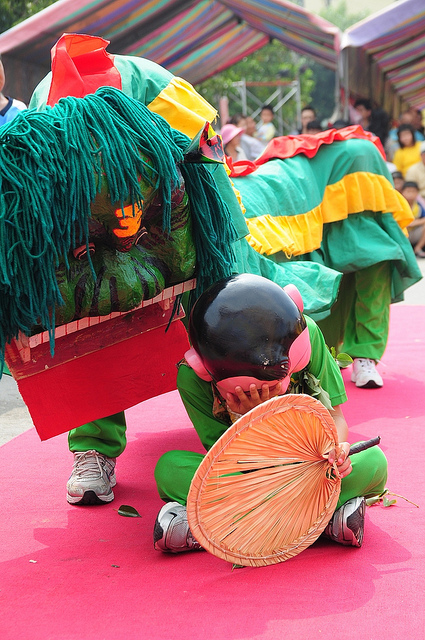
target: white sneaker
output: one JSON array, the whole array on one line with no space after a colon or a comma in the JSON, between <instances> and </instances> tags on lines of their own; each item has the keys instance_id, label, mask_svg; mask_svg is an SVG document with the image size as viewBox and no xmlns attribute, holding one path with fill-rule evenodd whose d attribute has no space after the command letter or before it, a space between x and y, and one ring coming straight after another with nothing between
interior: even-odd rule
<instances>
[{"instance_id":1,"label":"white sneaker","mask_svg":"<svg viewBox=\"0 0 425 640\"><path fill-rule=\"evenodd\" d=\"M79 505L92 505L108 503L114 499L114 495L112 489L116 484L115 470L116 458L110 458L94 450L90 450L85 452L75 452L73 470L67 484L67 500L70 504Z\"/></svg>"},{"instance_id":2,"label":"white sneaker","mask_svg":"<svg viewBox=\"0 0 425 640\"><path fill-rule=\"evenodd\" d=\"M195 550L202 550L201 545L196 541L191 532L188 524L186 507L176 502L169 502L162 507L157 517L154 528L154 549L166 552L177 553Z\"/></svg>"},{"instance_id":3,"label":"white sneaker","mask_svg":"<svg viewBox=\"0 0 425 640\"><path fill-rule=\"evenodd\" d=\"M375 361L367 358L354 358L351 377L351 381L355 383L358 388L379 388L383 386L383 382L382 378L376 369Z\"/></svg>"}]
</instances>

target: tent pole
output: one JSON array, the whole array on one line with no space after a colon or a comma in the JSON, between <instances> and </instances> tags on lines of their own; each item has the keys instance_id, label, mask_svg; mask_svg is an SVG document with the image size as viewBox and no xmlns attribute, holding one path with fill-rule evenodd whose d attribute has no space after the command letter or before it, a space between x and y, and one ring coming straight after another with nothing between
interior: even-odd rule
<instances>
[{"instance_id":1,"label":"tent pole","mask_svg":"<svg viewBox=\"0 0 425 640\"><path fill-rule=\"evenodd\" d=\"M349 84L349 61L348 46L341 51L338 65L341 82L341 84L343 91L343 117L346 121L350 119L349 110L349 93L350 89Z\"/></svg>"}]
</instances>

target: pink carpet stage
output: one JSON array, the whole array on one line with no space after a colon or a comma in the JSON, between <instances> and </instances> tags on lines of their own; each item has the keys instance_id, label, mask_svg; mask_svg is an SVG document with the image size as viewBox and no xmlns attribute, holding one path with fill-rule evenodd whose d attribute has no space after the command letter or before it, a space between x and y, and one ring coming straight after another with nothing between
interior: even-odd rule
<instances>
[{"instance_id":1,"label":"pink carpet stage","mask_svg":"<svg viewBox=\"0 0 425 640\"><path fill-rule=\"evenodd\" d=\"M357 390L344 371L349 397L345 410L353 441L379 435L389 462L388 488L420 505L419 509L399 498L393 507L374 506L367 509L365 541L361 549L348 548L320 540L300 555L284 563L263 568L237 569L205 552L170 556L153 551L152 528L161 503L157 496L153 478L154 465L159 456L169 448L198 449L198 444L176 391L144 402L128 411L129 445L119 461L115 502L101 507L71 507L65 500L65 486L72 462L65 435L41 443L34 429L25 433L0 448L1 536L0 593L0 637L4 640L89 640L96 639L197 640L202 638L218 640L307 640L339 638L359 640L424 639L424 616L425 535L424 516L425 467L423 463L425 399L424 353L425 307L393 306L389 346L381 370L385 383L383 390ZM121 504L133 505L143 518L124 518L116 512Z\"/></svg>"}]
</instances>

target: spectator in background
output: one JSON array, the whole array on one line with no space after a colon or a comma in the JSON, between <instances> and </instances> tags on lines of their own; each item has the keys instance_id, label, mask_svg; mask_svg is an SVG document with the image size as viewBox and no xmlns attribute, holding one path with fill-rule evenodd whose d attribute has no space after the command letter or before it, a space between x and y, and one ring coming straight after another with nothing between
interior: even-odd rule
<instances>
[{"instance_id":1,"label":"spectator in background","mask_svg":"<svg viewBox=\"0 0 425 640\"><path fill-rule=\"evenodd\" d=\"M228 124L233 124L244 129L244 131L241 136L240 142L240 146L245 155L247 160L254 161L259 157L263 151L266 145L256 138L254 137L256 132L256 125L255 121L252 117L241 114L236 114L229 120Z\"/></svg>"},{"instance_id":2,"label":"spectator in background","mask_svg":"<svg viewBox=\"0 0 425 640\"><path fill-rule=\"evenodd\" d=\"M308 124L313 121L317 121L317 115L315 109L310 105L304 107L301 111L301 128L297 133L302 134L313 133L310 131L308 131ZM320 122L319 125L320 127ZM320 129L321 131L321 126Z\"/></svg>"},{"instance_id":3,"label":"spectator in background","mask_svg":"<svg viewBox=\"0 0 425 640\"><path fill-rule=\"evenodd\" d=\"M351 124L349 120L339 119L338 119L329 125L329 129L335 129L339 130L349 126Z\"/></svg>"},{"instance_id":4,"label":"spectator in background","mask_svg":"<svg viewBox=\"0 0 425 640\"><path fill-rule=\"evenodd\" d=\"M415 140L415 128L410 124L402 124L398 130L398 140L400 148L396 150L393 158L393 162L396 166L397 170L401 172L404 178L408 169L413 165L421 161L421 143Z\"/></svg>"},{"instance_id":5,"label":"spectator in background","mask_svg":"<svg viewBox=\"0 0 425 640\"><path fill-rule=\"evenodd\" d=\"M390 118L388 113L380 107L373 109L371 101L367 99L358 99L354 104L354 108L359 118L357 123L366 131L369 131L379 138L384 149L387 141L390 129Z\"/></svg>"},{"instance_id":6,"label":"spectator in background","mask_svg":"<svg viewBox=\"0 0 425 640\"><path fill-rule=\"evenodd\" d=\"M247 156L248 160L254 160L260 156L264 149L266 145L255 137L256 131L256 124L254 119L250 116L246 116L246 125L244 134L242 134L241 142L241 146Z\"/></svg>"},{"instance_id":7,"label":"spectator in background","mask_svg":"<svg viewBox=\"0 0 425 640\"><path fill-rule=\"evenodd\" d=\"M226 124L232 124L238 127L240 127L245 128L246 124L246 116L241 113L237 113L230 117Z\"/></svg>"},{"instance_id":8,"label":"spectator in background","mask_svg":"<svg viewBox=\"0 0 425 640\"><path fill-rule=\"evenodd\" d=\"M322 132L322 129L320 121L316 119L309 121L306 126L306 133L310 135L316 134Z\"/></svg>"},{"instance_id":9,"label":"spectator in background","mask_svg":"<svg viewBox=\"0 0 425 640\"><path fill-rule=\"evenodd\" d=\"M403 174L399 171L394 171L393 173L392 171L392 176L394 184L394 188L399 192L401 193L404 182Z\"/></svg>"},{"instance_id":10,"label":"spectator in background","mask_svg":"<svg viewBox=\"0 0 425 640\"><path fill-rule=\"evenodd\" d=\"M420 150L420 161L412 165L407 169L405 177L407 181L417 182L421 198L425 198L425 141L422 141L420 144L419 152Z\"/></svg>"},{"instance_id":11,"label":"spectator in background","mask_svg":"<svg viewBox=\"0 0 425 640\"><path fill-rule=\"evenodd\" d=\"M18 112L27 108L24 103L16 99L6 96L2 93L5 83L5 74L3 65L0 56L0 126L1 126L11 121L16 116Z\"/></svg>"},{"instance_id":12,"label":"spectator in background","mask_svg":"<svg viewBox=\"0 0 425 640\"><path fill-rule=\"evenodd\" d=\"M421 141L425 140L425 129L423 123L423 115L421 110L412 108L410 111L412 115L412 124L415 129L416 133L416 139Z\"/></svg>"},{"instance_id":13,"label":"spectator in background","mask_svg":"<svg viewBox=\"0 0 425 640\"><path fill-rule=\"evenodd\" d=\"M398 141L398 128L403 124L408 124L412 125L415 130L415 141L424 141L424 136L422 132L415 127L414 122L415 119L412 110L404 110L400 115L398 121L398 126L392 127L389 132L386 149L388 159L392 160L397 149L401 148Z\"/></svg>"},{"instance_id":14,"label":"spectator in background","mask_svg":"<svg viewBox=\"0 0 425 640\"><path fill-rule=\"evenodd\" d=\"M231 157L234 162L240 160L245 160L247 159L243 151L240 146L241 139L244 129L233 124L225 124L222 128L220 133L223 141L224 150L226 155Z\"/></svg>"},{"instance_id":15,"label":"spectator in background","mask_svg":"<svg viewBox=\"0 0 425 640\"><path fill-rule=\"evenodd\" d=\"M389 136L394 142L398 143L398 139L397 134L399 126L403 124L410 124L414 127L415 131L415 141L421 141L425 140L424 136L419 127L419 130L414 122L415 118L412 110L406 110L401 113L398 120L399 122L398 127L394 127L389 131Z\"/></svg>"},{"instance_id":16,"label":"spectator in background","mask_svg":"<svg viewBox=\"0 0 425 640\"><path fill-rule=\"evenodd\" d=\"M358 124L360 124L364 130L369 130L371 120L372 112L372 105L370 100L361 98L356 100L354 104L354 108L357 113L359 117Z\"/></svg>"},{"instance_id":17,"label":"spectator in background","mask_svg":"<svg viewBox=\"0 0 425 640\"><path fill-rule=\"evenodd\" d=\"M408 202L415 218L411 224L407 228L410 242L414 250L416 257L425 258L425 209L418 201L419 189L417 183L413 181L406 181L403 186L401 192Z\"/></svg>"},{"instance_id":18,"label":"spectator in background","mask_svg":"<svg viewBox=\"0 0 425 640\"><path fill-rule=\"evenodd\" d=\"M385 110L381 108L376 109L372 110L368 130L378 137L380 140L385 150L389 134L390 128L390 119L389 115Z\"/></svg>"},{"instance_id":19,"label":"spectator in background","mask_svg":"<svg viewBox=\"0 0 425 640\"><path fill-rule=\"evenodd\" d=\"M277 132L275 127L273 123L274 115L273 108L269 105L263 105L261 112L261 119L257 127L256 138L266 145L270 140L274 138Z\"/></svg>"}]
</instances>

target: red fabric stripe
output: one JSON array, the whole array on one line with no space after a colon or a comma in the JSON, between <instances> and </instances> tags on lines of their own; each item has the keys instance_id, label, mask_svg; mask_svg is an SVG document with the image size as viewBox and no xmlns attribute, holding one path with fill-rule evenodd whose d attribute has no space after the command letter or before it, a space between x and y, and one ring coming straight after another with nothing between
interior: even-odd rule
<instances>
[{"instance_id":1,"label":"red fabric stripe","mask_svg":"<svg viewBox=\"0 0 425 640\"><path fill-rule=\"evenodd\" d=\"M385 153L379 138L370 132L365 130L359 125L353 125L340 130L332 129L313 135L309 135L305 134L293 136L283 136L272 139L262 154L255 162L247 161L239 161L233 162L231 158L227 156L226 161L231 172L229 177L241 177L249 174L253 172L261 165L272 159L286 159L299 154L303 154L310 158L314 157L323 144L330 144L336 141L341 141L356 138L367 139L374 143L385 160Z\"/></svg>"}]
</instances>

